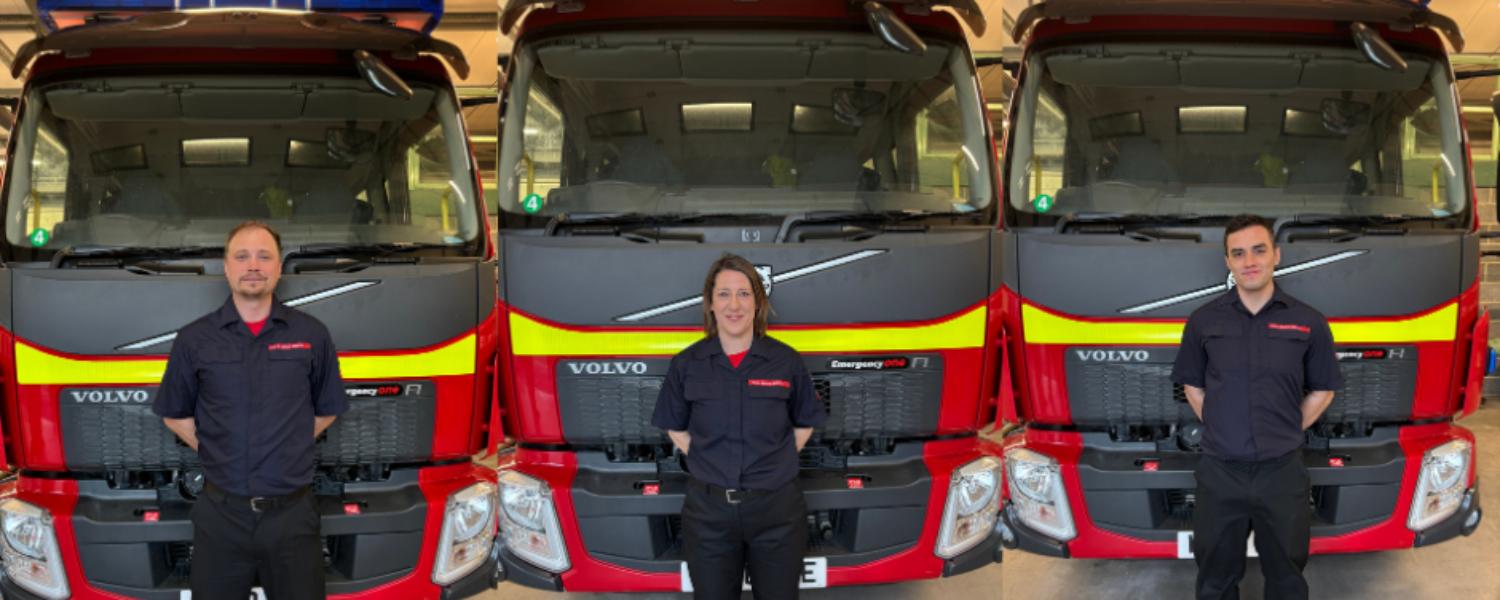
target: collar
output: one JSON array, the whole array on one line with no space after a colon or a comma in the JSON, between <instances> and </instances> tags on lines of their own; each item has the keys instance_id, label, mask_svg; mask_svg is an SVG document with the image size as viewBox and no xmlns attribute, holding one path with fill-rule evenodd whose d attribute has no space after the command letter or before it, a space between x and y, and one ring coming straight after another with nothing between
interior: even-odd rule
<instances>
[{"instance_id":1,"label":"collar","mask_svg":"<svg viewBox=\"0 0 1500 600\"><path fill-rule=\"evenodd\" d=\"M1288 308L1293 307L1296 301L1290 296L1284 292L1281 286L1274 286L1272 297L1267 303L1266 308L1279 304L1283 308ZM1219 303L1232 306L1241 310L1248 312L1243 303L1236 289L1230 289L1219 299Z\"/></svg>"},{"instance_id":2,"label":"collar","mask_svg":"<svg viewBox=\"0 0 1500 600\"><path fill-rule=\"evenodd\" d=\"M718 336L706 337L696 348L694 352L694 359L705 359L717 354L725 354L724 350ZM752 343L747 353L768 359L766 344L763 336L752 337Z\"/></svg>"},{"instance_id":3,"label":"collar","mask_svg":"<svg viewBox=\"0 0 1500 600\"><path fill-rule=\"evenodd\" d=\"M232 294L214 314L214 322L218 327L223 328L243 321L234 305ZM287 309L281 301L273 296L273 300L270 314L268 320L274 320L286 324Z\"/></svg>"}]
</instances>

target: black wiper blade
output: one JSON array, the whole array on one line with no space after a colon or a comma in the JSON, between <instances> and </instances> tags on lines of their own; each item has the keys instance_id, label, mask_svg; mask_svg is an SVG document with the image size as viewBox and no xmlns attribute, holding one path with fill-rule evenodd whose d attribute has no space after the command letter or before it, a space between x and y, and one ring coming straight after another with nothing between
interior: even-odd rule
<instances>
[{"instance_id":1,"label":"black wiper blade","mask_svg":"<svg viewBox=\"0 0 1500 600\"><path fill-rule=\"evenodd\" d=\"M1130 213L1075 213L1062 216L1055 225L1055 232L1060 233L1065 232L1068 226L1082 223L1099 224L1186 224L1230 219L1230 215L1211 214L1168 213L1164 214Z\"/></svg>"},{"instance_id":2,"label":"black wiper blade","mask_svg":"<svg viewBox=\"0 0 1500 600\"><path fill-rule=\"evenodd\" d=\"M1460 222L1460 217L1456 216L1392 215L1352 215L1330 214L1301 214L1277 219L1273 226L1273 234L1279 234L1282 229L1287 226L1329 224L1358 224L1369 225L1392 224L1410 222L1449 222L1456 223Z\"/></svg>"},{"instance_id":3,"label":"black wiper blade","mask_svg":"<svg viewBox=\"0 0 1500 600\"><path fill-rule=\"evenodd\" d=\"M148 255L153 256L189 256L205 254L210 251L222 251L224 247L211 245L193 246L107 246L86 245L65 247L59 254L74 257L127 257Z\"/></svg>"},{"instance_id":4,"label":"black wiper blade","mask_svg":"<svg viewBox=\"0 0 1500 600\"><path fill-rule=\"evenodd\" d=\"M283 259L295 257L320 256L355 253L372 253L382 255L414 251L424 249L465 249L469 247L468 243L385 242L378 243L335 243L309 244L287 251Z\"/></svg>"},{"instance_id":5,"label":"black wiper blade","mask_svg":"<svg viewBox=\"0 0 1500 600\"><path fill-rule=\"evenodd\" d=\"M544 230L544 235L552 236L559 227L582 225L656 224L672 224L695 223L720 220L756 220L774 218L769 213L652 213L629 212L625 213L595 213L583 214L563 213L551 218Z\"/></svg>"},{"instance_id":6,"label":"black wiper blade","mask_svg":"<svg viewBox=\"0 0 1500 600\"><path fill-rule=\"evenodd\" d=\"M988 215L979 211L962 212L956 211L937 212L920 210L891 210L889 211L841 211L837 212L809 213L795 217L799 223L820 223L870 221L880 221L895 222L931 218L948 218L985 219Z\"/></svg>"}]
</instances>

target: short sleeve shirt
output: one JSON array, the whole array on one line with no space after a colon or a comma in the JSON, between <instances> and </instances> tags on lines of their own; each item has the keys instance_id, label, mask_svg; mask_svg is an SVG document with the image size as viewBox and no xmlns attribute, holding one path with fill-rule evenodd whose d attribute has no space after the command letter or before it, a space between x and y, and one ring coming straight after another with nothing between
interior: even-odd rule
<instances>
[{"instance_id":1,"label":"short sleeve shirt","mask_svg":"<svg viewBox=\"0 0 1500 600\"><path fill-rule=\"evenodd\" d=\"M1223 460L1258 461L1279 457L1299 448L1303 440L1301 403L1308 391L1338 391L1345 384L1337 361L1332 334L1325 318L1317 311L1276 288L1271 299L1257 314L1251 315L1233 289L1196 310L1188 319L1171 378L1173 382L1206 390L1201 414L1205 426L1202 442L1204 453Z\"/></svg>"},{"instance_id":2,"label":"short sleeve shirt","mask_svg":"<svg viewBox=\"0 0 1500 600\"><path fill-rule=\"evenodd\" d=\"M785 344L768 337L757 337L737 368L730 362L717 337L709 337L683 350L672 361L653 413L652 424L660 429L690 432L691 442L687 458L688 471L701 482L727 489L775 490L795 479L799 468L794 429L822 426L828 415L814 389L810 374L800 354Z\"/></svg>"},{"instance_id":3,"label":"short sleeve shirt","mask_svg":"<svg viewBox=\"0 0 1500 600\"><path fill-rule=\"evenodd\" d=\"M178 332L153 409L158 416L175 419L195 417L200 459L206 480L231 493L248 497L276 496L289 493L312 483L315 457L314 417L340 415L349 407L340 376L336 351L326 327L314 318L275 302L270 317L256 335L240 317L231 298L217 311L195 321Z\"/></svg>"}]
</instances>

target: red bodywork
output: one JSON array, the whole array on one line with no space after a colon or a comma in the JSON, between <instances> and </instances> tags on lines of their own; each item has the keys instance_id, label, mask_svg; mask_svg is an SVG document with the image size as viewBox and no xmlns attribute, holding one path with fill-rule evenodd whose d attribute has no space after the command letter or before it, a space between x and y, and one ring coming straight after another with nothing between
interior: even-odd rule
<instances>
[{"instance_id":1,"label":"red bodywork","mask_svg":"<svg viewBox=\"0 0 1500 600\"><path fill-rule=\"evenodd\" d=\"M1091 521L1078 474L1078 461L1084 445L1080 433L1065 430L1071 424L1064 356L1067 344L1026 344L1022 321L1022 305L1075 321L1183 324L1185 320L1092 318L1064 314L1030 302L1009 288L1003 288L993 301L991 319L1000 319L1005 335L1007 362L1001 367L1005 375L1024 374L1010 379L1011 386L996 393L1003 422L1062 426L1063 430L1030 428L1004 438L1005 449L1023 446L1058 460L1078 535L1066 544L1070 558L1178 558L1177 543L1133 538L1102 529ZM1458 319L1453 341L1417 342L1419 367L1410 420L1428 423L1401 427L1398 439L1406 459L1400 494L1391 517L1375 525L1344 535L1313 538L1311 550L1314 554L1377 551L1412 547L1416 534L1406 527L1424 451L1458 438L1474 444L1474 433L1445 420L1470 414L1477 406L1484 369L1488 319L1480 319L1478 277L1473 285L1458 297L1422 313L1358 319L1329 319L1330 323L1402 320L1421 316L1457 303ZM1070 37L1114 33L1161 33L1265 34L1348 39L1347 24L1287 19L1143 16L1096 16L1080 24L1051 19L1038 23L1025 42L1029 47ZM1437 33L1423 27L1400 32L1379 24L1379 34L1389 40L1417 44L1446 54L1446 47ZM1468 485L1476 483L1477 469L1471 468ZM1088 346L1106 348L1111 344L1101 343ZM1135 342L1132 348L1151 346Z\"/></svg>"}]
</instances>

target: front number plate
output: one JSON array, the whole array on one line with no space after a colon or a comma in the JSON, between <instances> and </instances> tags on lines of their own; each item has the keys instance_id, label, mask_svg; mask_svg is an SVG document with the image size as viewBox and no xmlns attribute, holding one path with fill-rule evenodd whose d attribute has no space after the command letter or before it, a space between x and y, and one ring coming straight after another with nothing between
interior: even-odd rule
<instances>
[{"instance_id":1,"label":"front number plate","mask_svg":"<svg viewBox=\"0 0 1500 600\"><path fill-rule=\"evenodd\" d=\"M823 557L815 557L813 558L804 558L804 570L798 586L803 589L822 588L827 587L827 559ZM682 562L680 566L681 591L686 592L694 591L686 563ZM741 589L745 590L751 590L752 586L747 573Z\"/></svg>"},{"instance_id":2,"label":"front number plate","mask_svg":"<svg viewBox=\"0 0 1500 600\"><path fill-rule=\"evenodd\" d=\"M1189 531L1179 531L1177 535L1177 554L1179 559L1191 559L1195 557L1192 548L1193 532ZM1247 540L1247 544L1246 557L1257 557L1258 555L1255 546L1255 539L1253 531Z\"/></svg>"},{"instance_id":3,"label":"front number plate","mask_svg":"<svg viewBox=\"0 0 1500 600\"><path fill-rule=\"evenodd\" d=\"M252 589L246 600L266 600L264 589L257 587ZM192 600L192 592L189 590L182 590L180 593L179 600Z\"/></svg>"}]
</instances>

